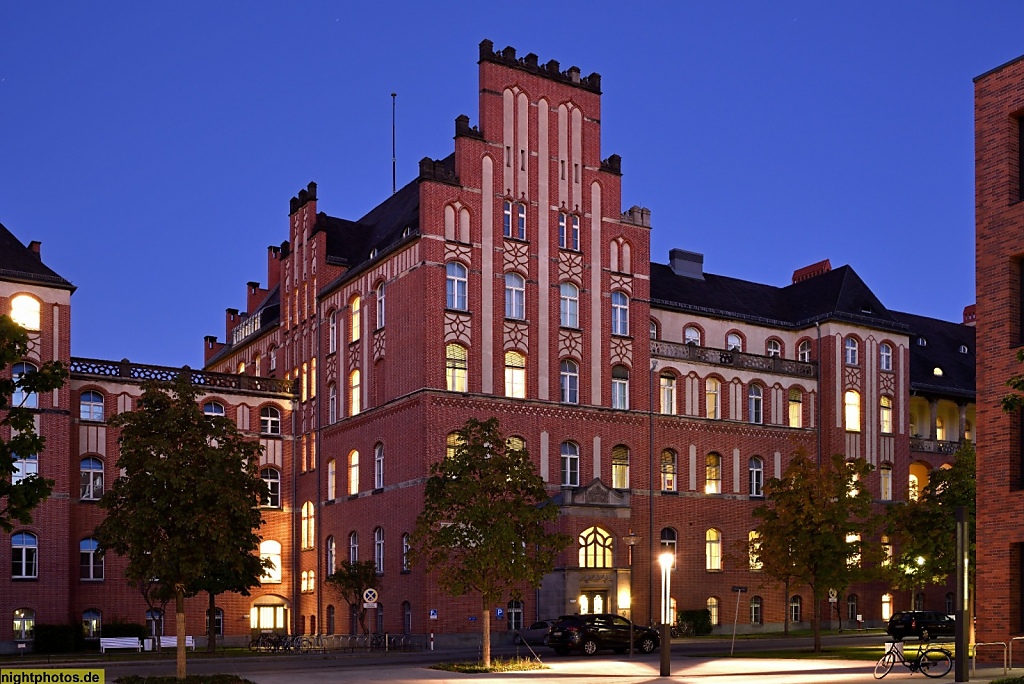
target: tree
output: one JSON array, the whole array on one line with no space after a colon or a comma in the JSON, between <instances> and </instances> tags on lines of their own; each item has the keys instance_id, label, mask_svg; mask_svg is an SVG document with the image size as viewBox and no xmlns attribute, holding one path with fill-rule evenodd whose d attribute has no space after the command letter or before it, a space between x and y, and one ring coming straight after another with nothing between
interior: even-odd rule
<instances>
[{"instance_id":1,"label":"tree","mask_svg":"<svg viewBox=\"0 0 1024 684\"><path fill-rule=\"evenodd\" d=\"M0 528L9 533L13 530L15 523L27 524L32 522L32 510L50 494L54 481L39 476L21 472L16 462L20 458L38 454L44 449L45 439L35 432L35 412L32 405L39 393L56 390L64 386L68 374L66 366L58 361L49 361L16 377L0 379L0 428L9 428L12 436L8 441L0 440ZM0 315L0 372L24 359L29 354L29 337L25 330L6 315Z\"/></svg>"},{"instance_id":2,"label":"tree","mask_svg":"<svg viewBox=\"0 0 1024 684\"><path fill-rule=\"evenodd\" d=\"M102 548L122 555L129 561L124 575L132 582L158 581L163 587L155 593L172 594L175 601L177 645L177 678L185 678L185 622L184 599L202 590L215 574L229 577L222 587L256 586L260 576L250 558L258 553L261 518L257 504L269 495L266 484L258 477L259 443L240 434L229 419L204 415L197 402L197 390L190 382L191 372L185 367L174 383L146 382L136 410L118 415L110 422L119 429L120 454L117 465L123 472L99 502L108 514L96 531Z\"/></svg>"},{"instance_id":3,"label":"tree","mask_svg":"<svg viewBox=\"0 0 1024 684\"><path fill-rule=\"evenodd\" d=\"M794 456L780 479L773 478L766 484L764 504L755 509L753 516L760 521L749 544L749 552L753 563L760 564L764 576L791 585L807 585L811 590L813 601L814 652L821 652L821 605L831 588L840 594L853 582L866 578L871 571L871 562L877 554L864 540L874 535L877 521L871 510L871 495L857 483L865 480L872 467L860 458L847 462L842 455L836 455L819 466L800 451Z\"/></svg>"},{"instance_id":4,"label":"tree","mask_svg":"<svg viewBox=\"0 0 1024 684\"><path fill-rule=\"evenodd\" d=\"M343 599L349 606L351 612L356 612L360 626L364 634L368 634L369 630L366 625L366 617L367 609L363 607L363 592L369 588L379 588L379 579L376 572L376 565L374 561L358 561L354 562L342 561L338 570L326 577L326 582L334 586Z\"/></svg>"},{"instance_id":5,"label":"tree","mask_svg":"<svg viewBox=\"0 0 1024 684\"><path fill-rule=\"evenodd\" d=\"M437 572L437 581L442 590L456 597L472 592L479 595L482 617L484 667L490 667L490 610L508 592L518 599L522 586L539 587L543 576L552 570L555 558L571 542L566 535L547 531L547 525L558 519L559 509L549 502L544 483L526 450L507 444L499 432L498 420L492 418L482 422L471 418L459 432L460 441L448 456L432 466L425 490L424 508L418 517L412 542L411 559L414 564L424 566L428 572Z\"/></svg>"}]
</instances>

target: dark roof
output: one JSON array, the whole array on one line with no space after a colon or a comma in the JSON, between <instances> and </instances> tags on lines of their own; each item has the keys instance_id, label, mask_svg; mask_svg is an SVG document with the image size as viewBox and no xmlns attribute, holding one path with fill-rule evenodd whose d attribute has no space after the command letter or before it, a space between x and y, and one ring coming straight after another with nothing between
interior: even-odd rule
<instances>
[{"instance_id":1,"label":"dark roof","mask_svg":"<svg viewBox=\"0 0 1024 684\"><path fill-rule=\"evenodd\" d=\"M43 264L38 254L21 243L7 228L0 224L0 278L10 281L38 284L72 291L76 289L71 283Z\"/></svg>"},{"instance_id":2,"label":"dark roof","mask_svg":"<svg viewBox=\"0 0 1024 684\"><path fill-rule=\"evenodd\" d=\"M892 313L910 328L912 335L910 350L910 373L911 389L922 393L949 394L971 399L975 397L975 342L976 332L975 327L902 312ZM942 370L941 377L933 374L936 367ZM961 352L961 347L966 347L966 353ZM926 342L920 345L921 338Z\"/></svg>"},{"instance_id":3,"label":"dark roof","mask_svg":"<svg viewBox=\"0 0 1024 684\"><path fill-rule=\"evenodd\" d=\"M850 266L843 266L782 288L708 273L703 273L703 280L677 274L667 265L651 264L651 293L652 305L718 317L738 319L771 326L796 328L805 327L818 321L837 319L883 329L905 332L907 328L890 313Z\"/></svg>"},{"instance_id":4,"label":"dark roof","mask_svg":"<svg viewBox=\"0 0 1024 684\"><path fill-rule=\"evenodd\" d=\"M270 290L264 299L245 320L257 313L261 314L260 326L258 334L255 332L245 339L252 340L276 328L280 322L280 284ZM207 367L214 364L234 351L235 347L232 343L231 335L228 334L223 348L203 364Z\"/></svg>"}]
</instances>

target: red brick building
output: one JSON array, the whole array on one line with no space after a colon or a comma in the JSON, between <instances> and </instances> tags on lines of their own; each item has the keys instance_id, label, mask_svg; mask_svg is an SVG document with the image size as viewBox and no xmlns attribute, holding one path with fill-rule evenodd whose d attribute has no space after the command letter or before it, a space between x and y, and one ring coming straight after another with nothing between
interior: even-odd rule
<instances>
[{"instance_id":1,"label":"red brick building","mask_svg":"<svg viewBox=\"0 0 1024 684\"><path fill-rule=\"evenodd\" d=\"M267 285L247 283L245 310L227 309L224 342L206 337L203 382L222 409L267 446L265 473L280 485L280 504L267 509L264 539L280 544L282 572L250 598L225 601L224 631L242 638L252 628L286 627L299 633L351 631L348 608L322 579L343 559L376 560L381 598L370 619L376 631L449 634L475 631L476 600L446 598L406 556L429 465L442 457L465 419L497 417L504 433L525 443L562 514L556 525L576 541L540 589L501 604L510 627L569 612L620 612L645 623L659 611L656 552L674 550L673 601L677 609L711 608L716 624L728 623L736 602L731 587L744 584L740 630L779 629L786 618L805 623L813 611L806 588L784 589L764 581L735 550L749 536L766 480L781 474L794 450L862 456L877 468L868 484L879 504L907 499L973 430L974 329L888 310L849 266L832 269L828 260L795 272L789 285L777 287L704 272L702 255L672 249L667 265L651 262L651 211L635 206L622 212L620 157L600 155L600 76L481 43L479 122L456 118L454 153L442 160L422 159L418 177L357 221L319 213L315 183L291 199L287 241L269 249ZM102 456L105 477L115 477L116 436L82 416L96 391L108 412L130 409L140 375L176 371L74 359L73 374L65 421L69 474L87 457ZM70 475L63 507L84 509L61 539L70 561L59 581L74 588L66 608L1 599L0 610L31 609L39 622L63 622L91 611L138 620L147 608L122 586L76 578L76 549L95 524L95 506L75 496ZM873 624L916 599L878 584L858 586L841 599L839 615ZM940 606L948 589L936 586L916 600ZM279 434L265 434L266 409L277 409ZM0 283L0 312L21 286ZM61 500L50 500L36 516L42 524ZM202 634L201 606L189 624ZM107 578L116 576L116 559L107 559ZM40 573L33 586L51 585Z\"/></svg>"}]
</instances>

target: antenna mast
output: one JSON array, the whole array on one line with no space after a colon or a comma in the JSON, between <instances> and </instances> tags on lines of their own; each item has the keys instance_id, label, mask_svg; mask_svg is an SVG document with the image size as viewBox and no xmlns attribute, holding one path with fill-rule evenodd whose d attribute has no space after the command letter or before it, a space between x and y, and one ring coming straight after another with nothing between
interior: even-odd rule
<instances>
[{"instance_id":1,"label":"antenna mast","mask_svg":"<svg viewBox=\"0 0 1024 684\"><path fill-rule=\"evenodd\" d=\"M395 194L396 190L396 164L395 141L395 106L397 93L393 92L391 93L392 101L392 194Z\"/></svg>"}]
</instances>

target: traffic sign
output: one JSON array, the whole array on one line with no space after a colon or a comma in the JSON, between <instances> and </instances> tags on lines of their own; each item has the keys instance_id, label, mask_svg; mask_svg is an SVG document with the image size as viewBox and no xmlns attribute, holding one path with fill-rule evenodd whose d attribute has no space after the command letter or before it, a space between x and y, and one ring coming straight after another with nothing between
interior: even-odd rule
<instances>
[{"instance_id":1,"label":"traffic sign","mask_svg":"<svg viewBox=\"0 0 1024 684\"><path fill-rule=\"evenodd\" d=\"M829 599L828 599L830 603L837 603L837 598L838 594L836 589L832 588L833 589L829 589Z\"/></svg>"},{"instance_id":2,"label":"traffic sign","mask_svg":"<svg viewBox=\"0 0 1024 684\"><path fill-rule=\"evenodd\" d=\"M496 609L496 619L500 620L504 618L504 609L500 607L499 607L497 608Z\"/></svg>"},{"instance_id":3,"label":"traffic sign","mask_svg":"<svg viewBox=\"0 0 1024 684\"><path fill-rule=\"evenodd\" d=\"M376 589L372 588L367 588L363 593L363 599L365 603L376 603L378 599L378 593Z\"/></svg>"},{"instance_id":4,"label":"traffic sign","mask_svg":"<svg viewBox=\"0 0 1024 684\"><path fill-rule=\"evenodd\" d=\"M743 593L748 591L747 587L745 586L733 586L731 591Z\"/></svg>"},{"instance_id":5,"label":"traffic sign","mask_svg":"<svg viewBox=\"0 0 1024 684\"><path fill-rule=\"evenodd\" d=\"M368 609L376 609L379 605L375 602L364 602L363 604L363 608Z\"/></svg>"},{"instance_id":6,"label":"traffic sign","mask_svg":"<svg viewBox=\"0 0 1024 684\"><path fill-rule=\"evenodd\" d=\"M429 619L432 620L437 620L438 618L438 613L437 609L430 609L429 612Z\"/></svg>"}]
</instances>

